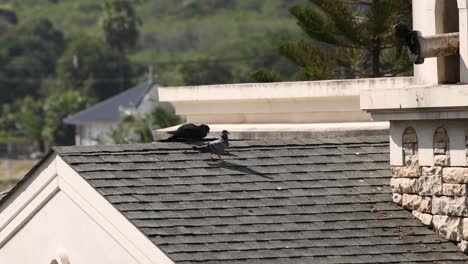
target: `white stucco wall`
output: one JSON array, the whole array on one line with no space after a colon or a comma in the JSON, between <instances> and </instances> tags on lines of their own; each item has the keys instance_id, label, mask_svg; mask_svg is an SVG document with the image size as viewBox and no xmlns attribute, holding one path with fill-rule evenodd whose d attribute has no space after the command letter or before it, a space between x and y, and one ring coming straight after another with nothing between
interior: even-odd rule
<instances>
[{"instance_id":1,"label":"white stucco wall","mask_svg":"<svg viewBox=\"0 0 468 264\"><path fill-rule=\"evenodd\" d=\"M54 259L60 258L59 264L105 263L174 264L168 257L124 216L85 180L56 154L50 154L34 171L27 175L0 203L0 263L16 263L20 264L41 263L49 264ZM69 261L63 261L65 255Z\"/></svg>"},{"instance_id":2,"label":"white stucco wall","mask_svg":"<svg viewBox=\"0 0 468 264\"><path fill-rule=\"evenodd\" d=\"M449 117L449 112L456 110L466 110L468 107L468 85L463 85L457 84L455 85L414 86L409 86L404 88L377 90L370 90L362 91L361 96L361 109L371 112L378 112L383 115L386 112L396 114L390 115L386 115L383 119L375 115L379 120L391 120L400 119L398 112L406 111L411 112L418 111L418 118L412 116L407 119L417 119L421 118L428 119L423 117L428 110L435 110L446 113L445 119ZM438 119L437 117L429 116L429 119ZM425 109L425 113L417 110ZM467 116L460 116L459 118L467 118ZM457 118L456 115L449 118ZM444 119L444 116L439 117Z\"/></svg>"},{"instance_id":3,"label":"white stucco wall","mask_svg":"<svg viewBox=\"0 0 468 264\"><path fill-rule=\"evenodd\" d=\"M459 20L460 42L460 83L468 83L468 0L457 0L457 4L459 9Z\"/></svg>"},{"instance_id":4,"label":"white stucco wall","mask_svg":"<svg viewBox=\"0 0 468 264\"><path fill-rule=\"evenodd\" d=\"M118 264L127 264L138 263L134 258L99 226L66 195L62 192L59 192L43 206L30 221L19 230L4 246L0 248L0 263L35 264L41 263L48 264L62 252L67 255L71 264L107 263Z\"/></svg>"},{"instance_id":5,"label":"white stucco wall","mask_svg":"<svg viewBox=\"0 0 468 264\"><path fill-rule=\"evenodd\" d=\"M420 32L423 36L453 32L460 32L460 58L452 57L454 58L444 57L426 59L423 65L415 65L415 82L421 84L432 84L443 83L444 81L454 79L449 75L459 74L459 79L461 83L468 83L468 21L467 0L413 0L413 29ZM457 69L456 63L459 65L459 69Z\"/></svg>"},{"instance_id":6,"label":"white stucco wall","mask_svg":"<svg viewBox=\"0 0 468 264\"><path fill-rule=\"evenodd\" d=\"M156 107L160 106L170 111L174 111L174 107L169 103L165 102L160 102L158 92L158 90L163 87L156 86L158 87L153 87L150 92L146 94L139 106L138 105L137 111L143 116L148 113L154 110Z\"/></svg>"},{"instance_id":7,"label":"white stucco wall","mask_svg":"<svg viewBox=\"0 0 468 264\"><path fill-rule=\"evenodd\" d=\"M176 113L187 117L187 122L213 124L300 124L323 123L366 122L371 121L370 115L360 110L359 95L362 90L377 90L389 88L402 88L413 84L413 78L385 78L296 82L268 83L235 84L181 87L167 87L159 89L159 97L161 101L171 102L176 108Z\"/></svg>"},{"instance_id":8,"label":"white stucco wall","mask_svg":"<svg viewBox=\"0 0 468 264\"><path fill-rule=\"evenodd\" d=\"M417 31L421 32L422 35L432 35L436 34L435 10L435 6L436 0L413 0L413 29ZM419 84L438 84L437 63L437 58L430 58L425 60L424 64L414 66L415 83L416 82Z\"/></svg>"},{"instance_id":9,"label":"white stucco wall","mask_svg":"<svg viewBox=\"0 0 468 264\"><path fill-rule=\"evenodd\" d=\"M77 132L76 145L96 145L99 143L99 139L109 133L113 129L117 128L119 124L117 121L113 123L90 123L81 125L77 125Z\"/></svg>"},{"instance_id":10,"label":"white stucco wall","mask_svg":"<svg viewBox=\"0 0 468 264\"><path fill-rule=\"evenodd\" d=\"M468 135L468 120L410 120L408 121L392 121L390 128L390 152L391 156L390 161L391 165L402 166L403 162L402 141L403 134L406 128L411 127L415 130L418 140L418 158L420 166L432 166L434 161L434 145L433 140L436 129L440 127L445 128L449 136L450 156L450 162L451 166L467 166L466 145L466 135Z\"/></svg>"}]
</instances>

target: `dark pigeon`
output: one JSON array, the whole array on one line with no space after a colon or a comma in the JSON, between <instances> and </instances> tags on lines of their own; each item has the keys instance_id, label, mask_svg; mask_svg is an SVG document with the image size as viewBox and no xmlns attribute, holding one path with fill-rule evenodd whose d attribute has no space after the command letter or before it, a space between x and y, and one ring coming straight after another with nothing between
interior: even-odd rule
<instances>
[{"instance_id":1,"label":"dark pigeon","mask_svg":"<svg viewBox=\"0 0 468 264\"><path fill-rule=\"evenodd\" d=\"M424 58L420 58L421 51L420 42L419 44L418 37L418 32L416 31L412 31L409 27L402 23L401 23L394 25L393 29L395 36L405 41L406 42L409 53L410 59L416 64L421 64L424 62Z\"/></svg>"},{"instance_id":2,"label":"dark pigeon","mask_svg":"<svg viewBox=\"0 0 468 264\"><path fill-rule=\"evenodd\" d=\"M187 139L191 140L196 139L202 139L206 137L210 130L209 126L208 126L204 124L198 126L190 123L181 126L175 131L168 132L168 133L173 135L167 139L161 141L166 142L170 142L177 141L180 139Z\"/></svg>"},{"instance_id":3,"label":"dark pigeon","mask_svg":"<svg viewBox=\"0 0 468 264\"><path fill-rule=\"evenodd\" d=\"M193 149L205 153L209 152L210 154L210 159L213 160L213 154L219 155L218 156L221 161L222 159L220 155L224 153L225 149L229 147L229 142L228 137L229 133L227 130L223 130L220 139L213 141L207 143L202 145L192 146Z\"/></svg>"}]
</instances>

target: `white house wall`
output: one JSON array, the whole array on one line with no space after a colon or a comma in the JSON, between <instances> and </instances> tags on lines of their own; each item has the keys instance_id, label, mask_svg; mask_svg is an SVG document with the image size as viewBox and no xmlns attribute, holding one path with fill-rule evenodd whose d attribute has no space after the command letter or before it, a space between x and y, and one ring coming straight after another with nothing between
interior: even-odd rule
<instances>
[{"instance_id":1,"label":"white house wall","mask_svg":"<svg viewBox=\"0 0 468 264\"><path fill-rule=\"evenodd\" d=\"M106 136L109 132L118 127L119 122L114 122L112 123L91 123L77 126L77 131L79 134L79 139L77 139L77 145L82 145L86 146L93 145L97 145L100 138Z\"/></svg>"},{"instance_id":2,"label":"white house wall","mask_svg":"<svg viewBox=\"0 0 468 264\"><path fill-rule=\"evenodd\" d=\"M142 116L153 111L156 107L160 106L170 111L174 110L173 106L169 103L165 102L160 102L159 99L158 92L159 86L157 87L153 87L150 92L145 95L142 101L139 105L137 109L138 113Z\"/></svg>"},{"instance_id":3,"label":"white house wall","mask_svg":"<svg viewBox=\"0 0 468 264\"><path fill-rule=\"evenodd\" d=\"M128 264L139 263L104 230L82 210L63 192L59 191L54 197L45 204L30 221L19 230L0 250L0 263L12 263L31 264L44 263L48 264L62 252L67 256L71 264L90 263L99 263Z\"/></svg>"},{"instance_id":4,"label":"white house wall","mask_svg":"<svg viewBox=\"0 0 468 264\"><path fill-rule=\"evenodd\" d=\"M16 263L20 264L39 263L50 263L55 259L66 257L68 261L58 261L59 264L106 263L174 264L169 258L111 204L93 188L76 172L58 156L51 154L8 195L0 204L0 263Z\"/></svg>"}]
</instances>

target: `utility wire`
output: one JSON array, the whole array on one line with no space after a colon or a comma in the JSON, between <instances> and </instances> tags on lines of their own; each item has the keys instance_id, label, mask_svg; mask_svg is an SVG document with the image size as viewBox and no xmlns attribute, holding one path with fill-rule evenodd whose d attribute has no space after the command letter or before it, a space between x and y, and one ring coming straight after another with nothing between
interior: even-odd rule
<instances>
[{"instance_id":1,"label":"utility wire","mask_svg":"<svg viewBox=\"0 0 468 264\"><path fill-rule=\"evenodd\" d=\"M190 64L219 63L230 63L246 61L254 61L260 59L270 58L281 57L278 53L274 55L272 54L270 55L264 55L244 57L223 58L219 59L201 59L174 61L175 60L167 61L157 61L151 60L132 62L124 62L123 65L145 64L162 65L179 65ZM114 62L102 62L101 65L113 65L118 66L119 64L118 62L112 63ZM27 63L16 63L16 61L14 65L30 65ZM74 63L71 60L70 64Z\"/></svg>"},{"instance_id":2,"label":"utility wire","mask_svg":"<svg viewBox=\"0 0 468 264\"><path fill-rule=\"evenodd\" d=\"M130 65L139 64L160 66L161 67L175 65L183 65L206 64L210 63L217 64L229 64L238 62L249 61L255 61L253 60L281 57L280 55L260 55L262 56L250 57L239 57L216 59L190 60L176 61L160 61L162 62L154 61L140 61L136 63L128 62L123 65ZM0 75L0 81L9 81L13 82L28 81L32 81L55 82L60 79L56 77L41 78L37 78L25 77L17 78L1 77ZM115 83L120 81L113 78L99 78L92 80L96 83ZM114 65L118 66L118 63L110 63L104 62L100 64L110 65ZM133 78L126 78L132 80L139 80L139 77L135 77ZM25 63L24 65L29 65Z\"/></svg>"}]
</instances>

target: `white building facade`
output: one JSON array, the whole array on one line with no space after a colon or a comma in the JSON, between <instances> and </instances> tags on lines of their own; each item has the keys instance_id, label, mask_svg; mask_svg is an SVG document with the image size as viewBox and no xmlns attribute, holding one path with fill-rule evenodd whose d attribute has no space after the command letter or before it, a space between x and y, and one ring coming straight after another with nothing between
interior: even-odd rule
<instances>
[{"instance_id":1,"label":"white building facade","mask_svg":"<svg viewBox=\"0 0 468 264\"><path fill-rule=\"evenodd\" d=\"M435 36L446 33L459 32L459 53L447 57L427 58L423 64L415 66L415 84L401 89L389 88L388 89L363 91L361 95L361 108L372 114L373 120L390 121L391 164L393 173L392 186L394 202L408 209L425 224L433 227L442 236L457 243L462 251L468 252L468 194L467 190L468 178L468 17L468 0L413 0L414 30L418 31L420 36Z\"/></svg>"}]
</instances>

